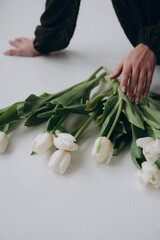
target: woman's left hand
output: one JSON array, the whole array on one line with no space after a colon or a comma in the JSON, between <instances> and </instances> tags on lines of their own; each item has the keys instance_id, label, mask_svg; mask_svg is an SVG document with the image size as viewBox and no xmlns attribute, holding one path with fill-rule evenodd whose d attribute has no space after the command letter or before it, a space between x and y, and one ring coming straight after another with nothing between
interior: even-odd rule
<instances>
[{"instance_id":1,"label":"woman's left hand","mask_svg":"<svg viewBox=\"0 0 160 240\"><path fill-rule=\"evenodd\" d=\"M138 45L126 56L124 58L118 67L115 71L110 77L112 79L117 78L122 73L121 78L120 89L124 92L126 92L128 98L131 102L133 99L134 96L135 98L135 103L139 103L142 93L145 97L148 94L152 80L153 73L156 65L157 59L156 55L155 54L147 45L141 43Z\"/></svg>"}]
</instances>

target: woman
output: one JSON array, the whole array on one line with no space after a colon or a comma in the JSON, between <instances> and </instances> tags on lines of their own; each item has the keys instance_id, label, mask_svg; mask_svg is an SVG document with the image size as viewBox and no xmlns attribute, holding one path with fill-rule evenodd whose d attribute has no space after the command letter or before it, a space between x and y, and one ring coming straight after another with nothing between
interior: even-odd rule
<instances>
[{"instance_id":1,"label":"woman","mask_svg":"<svg viewBox=\"0 0 160 240\"><path fill-rule=\"evenodd\" d=\"M160 4L158 0L152 1L154 0L112 0L113 6L123 29L126 35L134 47L132 51L128 53L121 62L115 71L110 77L112 79L116 78L121 75L121 80L120 87L123 92L125 92L129 100L133 102L133 96L137 105L139 103L141 95L146 96L149 91L153 74L156 64L160 64L160 46L159 42L160 38ZM80 4L80 0L46 0L46 7L45 11L41 17L41 25L36 27L35 35L35 39L19 38L9 42L16 48L5 51L5 55L30 56L36 56L63 49L67 47L73 35L75 28Z\"/></svg>"}]
</instances>

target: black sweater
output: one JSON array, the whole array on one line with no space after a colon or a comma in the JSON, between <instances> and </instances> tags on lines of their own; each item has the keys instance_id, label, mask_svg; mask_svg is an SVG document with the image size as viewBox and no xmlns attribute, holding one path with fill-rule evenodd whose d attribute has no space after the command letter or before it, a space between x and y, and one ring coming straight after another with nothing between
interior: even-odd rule
<instances>
[{"instance_id":1,"label":"black sweater","mask_svg":"<svg viewBox=\"0 0 160 240\"><path fill-rule=\"evenodd\" d=\"M112 0L112 3L118 18L123 29L126 35L134 47L139 43L143 43L147 45L157 56L157 64L160 64L160 0ZM80 0L46 0L46 6L45 11L41 17L41 25L36 27L34 46L36 50L42 53L48 53L53 51L57 51L63 49L67 47L73 35L76 25L77 18L80 4Z\"/></svg>"}]
</instances>

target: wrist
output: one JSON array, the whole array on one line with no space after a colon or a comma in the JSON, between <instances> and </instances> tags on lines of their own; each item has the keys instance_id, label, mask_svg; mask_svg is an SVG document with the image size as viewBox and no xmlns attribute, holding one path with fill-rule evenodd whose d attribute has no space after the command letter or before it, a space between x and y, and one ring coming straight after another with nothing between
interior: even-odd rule
<instances>
[{"instance_id":1,"label":"wrist","mask_svg":"<svg viewBox=\"0 0 160 240\"><path fill-rule=\"evenodd\" d=\"M32 52L33 56L37 56L41 55L40 51L39 53L33 46Z\"/></svg>"},{"instance_id":2,"label":"wrist","mask_svg":"<svg viewBox=\"0 0 160 240\"><path fill-rule=\"evenodd\" d=\"M32 51L31 51L33 55L34 56L38 56L42 54L38 51L36 49L34 46L34 41L35 39L33 37L32 42Z\"/></svg>"},{"instance_id":3,"label":"wrist","mask_svg":"<svg viewBox=\"0 0 160 240\"><path fill-rule=\"evenodd\" d=\"M157 62L157 56L154 50L148 45L143 43L139 43L138 46L139 46L145 51L149 53L154 60L156 66Z\"/></svg>"}]
</instances>

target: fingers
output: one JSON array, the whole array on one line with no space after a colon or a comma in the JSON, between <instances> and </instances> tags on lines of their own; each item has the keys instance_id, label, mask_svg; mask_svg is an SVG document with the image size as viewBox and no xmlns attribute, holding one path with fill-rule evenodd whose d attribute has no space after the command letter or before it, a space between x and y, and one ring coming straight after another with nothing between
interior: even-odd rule
<instances>
[{"instance_id":1,"label":"fingers","mask_svg":"<svg viewBox=\"0 0 160 240\"><path fill-rule=\"evenodd\" d=\"M147 96L148 93L151 85L153 75L153 71L148 71L146 77L146 82L144 87L143 94L145 96Z\"/></svg>"},{"instance_id":2,"label":"fingers","mask_svg":"<svg viewBox=\"0 0 160 240\"><path fill-rule=\"evenodd\" d=\"M10 44L15 47L18 48L20 44L20 41L19 40L15 40L13 41L9 41Z\"/></svg>"},{"instance_id":3,"label":"fingers","mask_svg":"<svg viewBox=\"0 0 160 240\"><path fill-rule=\"evenodd\" d=\"M20 50L18 49L9 49L11 50L7 50L7 51L3 53L6 55L11 56L15 55L16 56L20 56L21 54Z\"/></svg>"},{"instance_id":4,"label":"fingers","mask_svg":"<svg viewBox=\"0 0 160 240\"><path fill-rule=\"evenodd\" d=\"M132 70L131 66L125 66L123 69L122 74L120 86L120 89L124 92L126 92L127 88L127 85L131 75L132 71Z\"/></svg>"},{"instance_id":5,"label":"fingers","mask_svg":"<svg viewBox=\"0 0 160 240\"><path fill-rule=\"evenodd\" d=\"M146 73L147 75L146 70L143 69L143 71L142 69L139 75L139 78L137 78L137 87L135 95L135 102L137 105L140 101L141 95L143 94L144 84L147 79L146 78Z\"/></svg>"},{"instance_id":6,"label":"fingers","mask_svg":"<svg viewBox=\"0 0 160 240\"><path fill-rule=\"evenodd\" d=\"M22 37L18 38L15 38L16 41L22 42L26 40L28 40L28 38Z\"/></svg>"},{"instance_id":7,"label":"fingers","mask_svg":"<svg viewBox=\"0 0 160 240\"><path fill-rule=\"evenodd\" d=\"M130 102L131 100L132 102L133 98L135 91L138 80L139 74L139 69L134 69L134 68L130 71L132 72L130 77L130 81L128 85L127 94L127 96Z\"/></svg>"},{"instance_id":8,"label":"fingers","mask_svg":"<svg viewBox=\"0 0 160 240\"><path fill-rule=\"evenodd\" d=\"M123 62L121 62L117 68L114 73L109 76L111 78L109 79L114 79L118 77L121 73L123 68Z\"/></svg>"}]
</instances>

